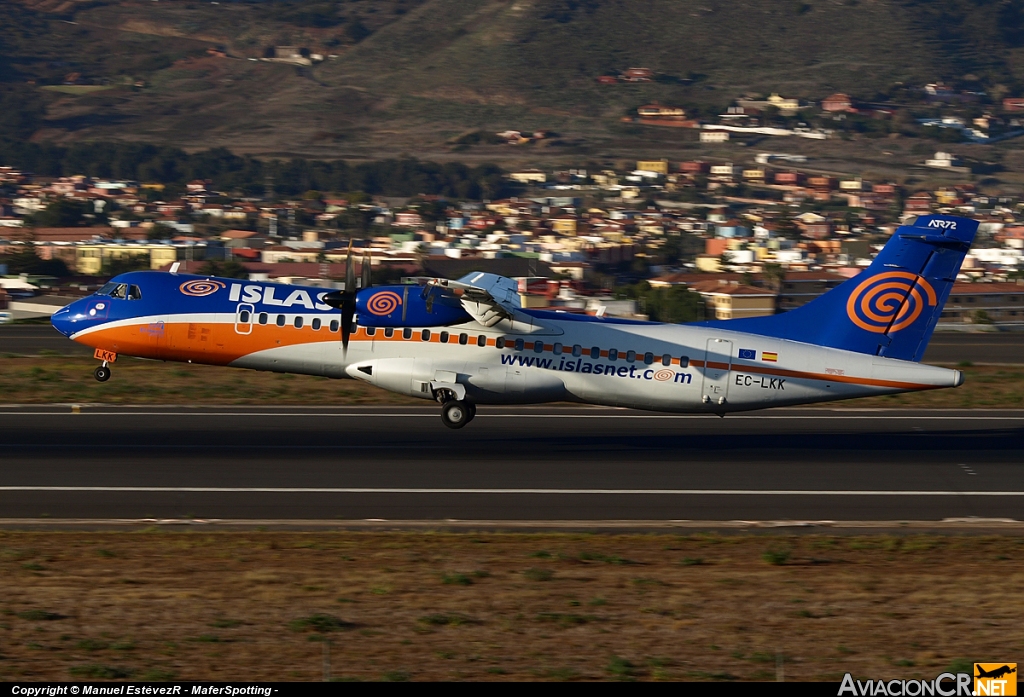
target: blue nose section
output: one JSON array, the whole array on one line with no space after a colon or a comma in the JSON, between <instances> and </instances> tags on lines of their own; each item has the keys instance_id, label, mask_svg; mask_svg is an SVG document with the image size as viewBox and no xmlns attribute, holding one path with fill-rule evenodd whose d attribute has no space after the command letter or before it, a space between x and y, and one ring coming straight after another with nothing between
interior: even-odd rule
<instances>
[{"instance_id":1,"label":"blue nose section","mask_svg":"<svg viewBox=\"0 0 1024 697\"><path fill-rule=\"evenodd\" d=\"M60 309L51 316L51 324L55 329L66 337L70 337L74 330L73 322L71 321L72 313L72 306L74 303Z\"/></svg>"}]
</instances>

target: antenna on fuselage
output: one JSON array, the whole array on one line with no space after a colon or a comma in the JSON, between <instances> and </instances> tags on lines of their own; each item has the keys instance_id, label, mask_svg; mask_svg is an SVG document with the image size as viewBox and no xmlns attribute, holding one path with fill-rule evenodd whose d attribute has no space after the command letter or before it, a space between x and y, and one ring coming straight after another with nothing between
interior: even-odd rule
<instances>
[{"instance_id":1,"label":"antenna on fuselage","mask_svg":"<svg viewBox=\"0 0 1024 697\"><path fill-rule=\"evenodd\" d=\"M172 264L169 270L169 273L173 274L177 274L178 271L180 267L180 262L177 261L173 263Z\"/></svg>"}]
</instances>

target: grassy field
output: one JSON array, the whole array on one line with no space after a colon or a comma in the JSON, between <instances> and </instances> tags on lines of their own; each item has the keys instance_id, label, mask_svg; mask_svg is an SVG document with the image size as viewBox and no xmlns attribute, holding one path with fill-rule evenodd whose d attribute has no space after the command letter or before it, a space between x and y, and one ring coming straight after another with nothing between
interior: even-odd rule
<instances>
[{"instance_id":1,"label":"grassy field","mask_svg":"<svg viewBox=\"0 0 1024 697\"><path fill-rule=\"evenodd\" d=\"M0 357L0 404L57 403L158 404L312 404L335 405L362 404L430 404L422 400L407 398L355 381L187 364L155 362L122 357L112 366L113 376L107 383L99 383L91 376L98 362L89 358L58 356L19 357L10 356ZM835 406L855 408L1024 408L1024 366L961 366L967 381L960 388L835 402Z\"/></svg>"},{"instance_id":2,"label":"grassy field","mask_svg":"<svg viewBox=\"0 0 1024 697\"><path fill-rule=\"evenodd\" d=\"M1009 661L1024 648L1018 621L1024 611L1024 538L911 535L903 537L534 534L183 532L154 531L129 533L0 532L0 572L7 581L0 602L0 680L136 679L265 680L357 679L362 680L774 680L780 668L787 680L839 680L847 670L861 678L930 678L945 670L969 670L971 660Z\"/></svg>"}]
</instances>

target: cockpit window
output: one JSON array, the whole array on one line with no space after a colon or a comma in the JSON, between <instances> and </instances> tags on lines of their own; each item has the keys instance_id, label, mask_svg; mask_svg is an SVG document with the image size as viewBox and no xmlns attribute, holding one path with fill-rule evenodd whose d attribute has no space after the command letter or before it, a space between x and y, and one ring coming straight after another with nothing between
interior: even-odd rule
<instances>
[{"instance_id":1,"label":"cockpit window","mask_svg":"<svg viewBox=\"0 0 1024 697\"><path fill-rule=\"evenodd\" d=\"M128 293L128 300L138 300L142 298L141 290L138 285L130 285Z\"/></svg>"},{"instance_id":2,"label":"cockpit window","mask_svg":"<svg viewBox=\"0 0 1024 697\"><path fill-rule=\"evenodd\" d=\"M111 298L122 299L126 299L128 288L128 284L118 284L114 290L110 294Z\"/></svg>"},{"instance_id":3,"label":"cockpit window","mask_svg":"<svg viewBox=\"0 0 1024 697\"><path fill-rule=\"evenodd\" d=\"M98 295L108 295L116 288L118 284L114 283L108 282L99 289L96 293Z\"/></svg>"}]
</instances>

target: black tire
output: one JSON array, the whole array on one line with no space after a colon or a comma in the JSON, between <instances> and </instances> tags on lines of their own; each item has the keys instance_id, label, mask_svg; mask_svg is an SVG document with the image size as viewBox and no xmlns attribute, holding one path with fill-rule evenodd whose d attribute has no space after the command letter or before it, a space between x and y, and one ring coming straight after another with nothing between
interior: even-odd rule
<instances>
[{"instance_id":1,"label":"black tire","mask_svg":"<svg viewBox=\"0 0 1024 697\"><path fill-rule=\"evenodd\" d=\"M456 400L447 402L443 405L441 415L443 423L448 427L454 429L459 429L466 425L471 419L471 411L467 403Z\"/></svg>"},{"instance_id":2,"label":"black tire","mask_svg":"<svg viewBox=\"0 0 1024 697\"><path fill-rule=\"evenodd\" d=\"M464 402L469 410L469 418L467 423L472 421L475 417L477 412L477 408L475 403L471 402Z\"/></svg>"},{"instance_id":3,"label":"black tire","mask_svg":"<svg viewBox=\"0 0 1024 697\"><path fill-rule=\"evenodd\" d=\"M112 374L110 368L105 366L98 366L94 372L94 376L97 381L102 382L108 381Z\"/></svg>"}]
</instances>

